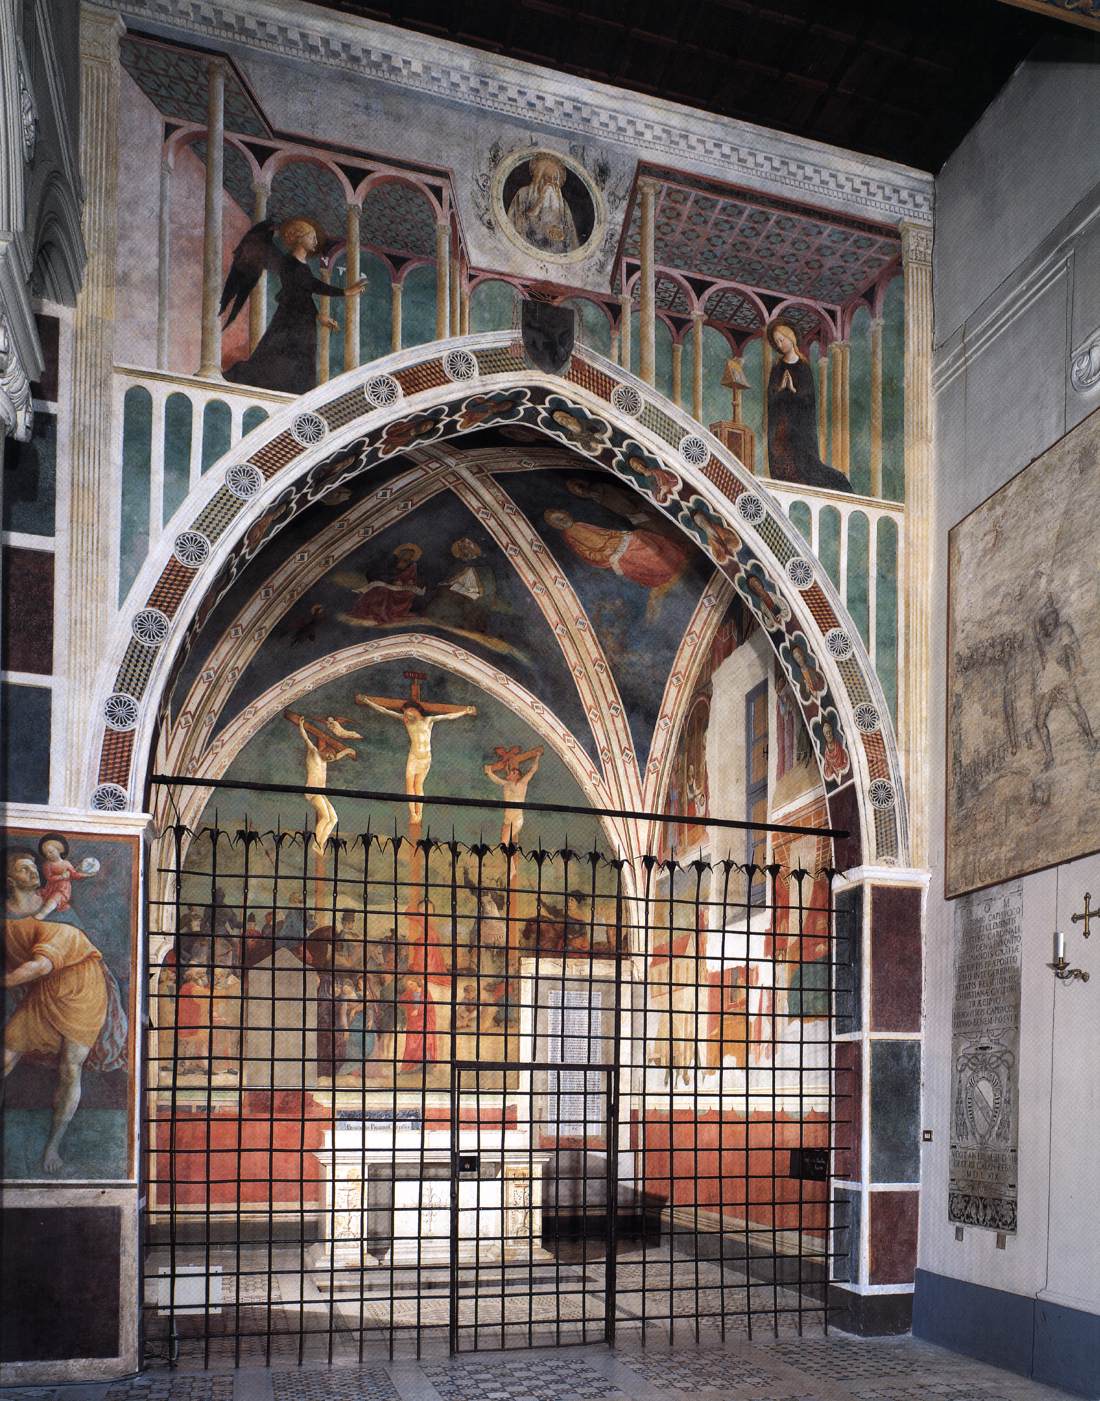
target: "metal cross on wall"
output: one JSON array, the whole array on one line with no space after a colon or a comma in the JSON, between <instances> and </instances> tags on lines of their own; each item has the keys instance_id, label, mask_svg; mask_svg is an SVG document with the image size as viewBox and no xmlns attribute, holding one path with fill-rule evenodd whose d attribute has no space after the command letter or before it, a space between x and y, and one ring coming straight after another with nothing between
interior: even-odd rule
<instances>
[{"instance_id":1,"label":"metal cross on wall","mask_svg":"<svg viewBox=\"0 0 1100 1401\"><path fill-rule=\"evenodd\" d=\"M1095 917L1100 917L1100 908L1090 908L1090 902L1091 896L1090 892L1086 892L1084 898L1084 910L1072 915L1071 919L1074 924L1083 922L1083 934L1085 938L1090 937L1090 920Z\"/></svg>"}]
</instances>

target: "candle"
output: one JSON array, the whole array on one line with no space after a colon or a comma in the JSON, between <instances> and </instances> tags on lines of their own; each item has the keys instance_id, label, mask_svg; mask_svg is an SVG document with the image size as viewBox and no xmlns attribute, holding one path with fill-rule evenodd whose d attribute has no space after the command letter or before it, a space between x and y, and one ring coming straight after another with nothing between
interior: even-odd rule
<instances>
[{"instance_id":1,"label":"candle","mask_svg":"<svg viewBox=\"0 0 1100 1401\"><path fill-rule=\"evenodd\" d=\"M1054 936L1054 960L1056 963L1065 959L1065 934L1059 931L1055 931Z\"/></svg>"}]
</instances>

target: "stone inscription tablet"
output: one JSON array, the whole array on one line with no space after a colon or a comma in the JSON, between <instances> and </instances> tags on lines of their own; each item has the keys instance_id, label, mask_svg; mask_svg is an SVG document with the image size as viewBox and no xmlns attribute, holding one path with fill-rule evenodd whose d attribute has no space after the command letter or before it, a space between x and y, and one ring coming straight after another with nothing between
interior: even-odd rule
<instances>
[{"instance_id":1,"label":"stone inscription tablet","mask_svg":"<svg viewBox=\"0 0 1100 1401\"><path fill-rule=\"evenodd\" d=\"M961 898L955 906L955 987L952 1029L954 1087L950 1151L949 1220L1011 1233L1017 1229L1018 1079L1022 926L1022 883L1016 882Z\"/></svg>"}]
</instances>

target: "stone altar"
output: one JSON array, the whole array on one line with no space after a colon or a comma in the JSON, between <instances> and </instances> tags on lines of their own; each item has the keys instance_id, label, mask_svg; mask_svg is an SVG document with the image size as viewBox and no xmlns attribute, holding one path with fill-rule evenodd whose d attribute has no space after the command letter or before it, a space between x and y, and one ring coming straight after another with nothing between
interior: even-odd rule
<instances>
[{"instance_id":1,"label":"stone altar","mask_svg":"<svg viewBox=\"0 0 1100 1401\"><path fill-rule=\"evenodd\" d=\"M449 1266L451 1245L451 1137L449 1129L432 1130L390 1121L352 1120L328 1131L318 1157L322 1165L323 1248L315 1267L337 1269L408 1268ZM464 1165L458 1180L458 1255L461 1263L501 1263L545 1258L541 1245L543 1167L550 1154L530 1149L527 1135L514 1131L469 1129L459 1135L458 1154Z\"/></svg>"}]
</instances>

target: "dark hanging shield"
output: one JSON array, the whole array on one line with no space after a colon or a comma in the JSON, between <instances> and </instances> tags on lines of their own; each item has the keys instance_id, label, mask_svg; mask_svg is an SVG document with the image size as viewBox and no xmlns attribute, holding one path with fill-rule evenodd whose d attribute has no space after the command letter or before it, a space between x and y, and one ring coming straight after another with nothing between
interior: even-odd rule
<instances>
[{"instance_id":1,"label":"dark hanging shield","mask_svg":"<svg viewBox=\"0 0 1100 1401\"><path fill-rule=\"evenodd\" d=\"M525 300L521 303L522 313L522 336L526 356L534 367L547 373L559 374L568 363L574 343L575 312L570 308L534 300Z\"/></svg>"}]
</instances>

